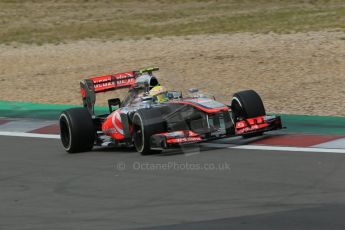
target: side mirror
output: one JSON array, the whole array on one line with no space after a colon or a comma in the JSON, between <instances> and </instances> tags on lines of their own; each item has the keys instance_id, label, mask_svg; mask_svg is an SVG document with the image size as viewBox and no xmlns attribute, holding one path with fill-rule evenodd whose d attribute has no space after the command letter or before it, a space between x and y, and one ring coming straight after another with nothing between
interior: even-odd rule
<instances>
[{"instance_id":1,"label":"side mirror","mask_svg":"<svg viewBox=\"0 0 345 230\"><path fill-rule=\"evenodd\" d=\"M167 95L168 93L168 98L171 99L178 99L182 98L182 92L178 91L168 91Z\"/></svg>"}]
</instances>

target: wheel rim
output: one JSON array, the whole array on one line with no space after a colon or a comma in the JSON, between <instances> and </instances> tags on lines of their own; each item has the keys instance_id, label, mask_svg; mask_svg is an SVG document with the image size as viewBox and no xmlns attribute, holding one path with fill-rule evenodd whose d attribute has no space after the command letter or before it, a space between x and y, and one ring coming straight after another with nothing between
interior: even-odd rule
<instances>
[{"instance_id":1,"label":"wheel rim","mask_svg":"<svg viewBox=\"0 0 345 230\"><path fill-rule=\"evenodd\" d=\"M239 103L238 104L237 100L234 100L231 107L232 111L234 116L237 120L245 117L245 115L243 109Z\"/></svg>"},{"instance_id":2,"label":"wheel rim","mask_svg":"<svg viewBox=\"0 0 345 230\"><path fill-rule=\"evenodd\" d=\"M61 141L64 147L67 149L70 147L70 133L67 122L66 121L63 117L60 121L60 131Z\"/></svg>"}]
</instances>

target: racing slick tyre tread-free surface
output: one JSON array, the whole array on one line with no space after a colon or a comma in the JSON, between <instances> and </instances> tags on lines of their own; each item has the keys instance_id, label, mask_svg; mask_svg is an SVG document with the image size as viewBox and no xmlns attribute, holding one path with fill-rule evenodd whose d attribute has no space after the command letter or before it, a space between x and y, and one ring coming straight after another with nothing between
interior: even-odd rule
<instances>
[{"instance_id":1,"label":"racing slick tyre tread-free surface","mask_svg":"<svg viewBox=\"0 0 345 230\"><path fill-rule=\"evenodd\" d=\"M89 112L86 108L73 108L64 111L61 113L59 121L60 127L60 135L62 144L68 153L75 153L88 151L92 150L96 134L93 122L91 116Z\"/></svg>"},{"instance_id":2,"label":"racing slick tyre tread-free surface","mask_svg":"<svg viewBox=\"0 0 345 230\"><path fill-rule=\"evenodd\" d=\"M238 118L243 118L244 119L257 117L266 115L264 105L260 96L253 90L244 90L246 91L241 91L234 94L231 103L231 107L235 118L235 122ZM264 133L260 132L262 133L251 133L242 135L244 138L248 138L261 135Z\"/></svg>"},{"instance_id":3,"label":"racing slick tyre tread-free surface","mask_svg":"<svg viewBox=\"0 0 345 230\"><path fill-rule=\"evenodd\" d=\"M156 154L161 152L163 150L155 150L151 149L150 142L151 135L163 132L166 130L160 109L149 109L141 109L136 112L133 117L133 129L134 127L133 137L134 145L137 151L143 155Z\"/></svg>"}]
</instances>

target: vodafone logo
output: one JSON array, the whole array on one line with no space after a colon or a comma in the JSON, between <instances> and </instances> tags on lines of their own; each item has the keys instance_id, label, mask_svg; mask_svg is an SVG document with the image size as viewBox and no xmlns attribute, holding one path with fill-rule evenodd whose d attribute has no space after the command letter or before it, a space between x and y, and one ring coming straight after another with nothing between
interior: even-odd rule
<instances>
[{"instance_id":1,"label":"vodafone logo","mask_svg":"<svg viewBox=\"0 0 345 230\"><path fill-rule=\"evenodd\" d=\"M100 88L104 87L113 86L115 85L114 82L107 82L105 83L97 83L93 86L96 88Z\"/></svg>"},{"instance_id":2,"label":"vodafone logo","mask_svg":"<svg viewBox=\"0 0 345 230\"><path fill-rule=\"evenodd\" d=\"M114 126L115 130L119 133L123 135L124 134L123 129L123 127L121 121L120 111L118 110L117 110L113 113L112 118L112 123Z\"/></svg>"}]
</instances>

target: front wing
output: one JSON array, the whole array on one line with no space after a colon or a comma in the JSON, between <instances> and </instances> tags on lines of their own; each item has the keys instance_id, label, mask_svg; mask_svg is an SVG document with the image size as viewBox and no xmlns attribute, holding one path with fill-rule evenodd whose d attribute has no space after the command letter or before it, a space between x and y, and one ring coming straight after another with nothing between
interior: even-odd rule
<instances>
[{"instance_id":1,"label":"front wing","mask_svg":"<svg viewBox=\"0 0 345 230\"><path fill-rule=\"evenodd\" d=\"M261 117L252 118L239 121L234 125L234 129L232 134L224 134L220 135L215 132L211 132L206 135L201 135L197 133L190 130L184 130L168 132L161 133L151 136L151 148L156 149L165 149L177 147L184 144L198 143L217 139L235 136L244 135L249 135L261 134L264 132L282 129L282 124L280 116L259 116Z\"/></svg>"}]
</instances>

